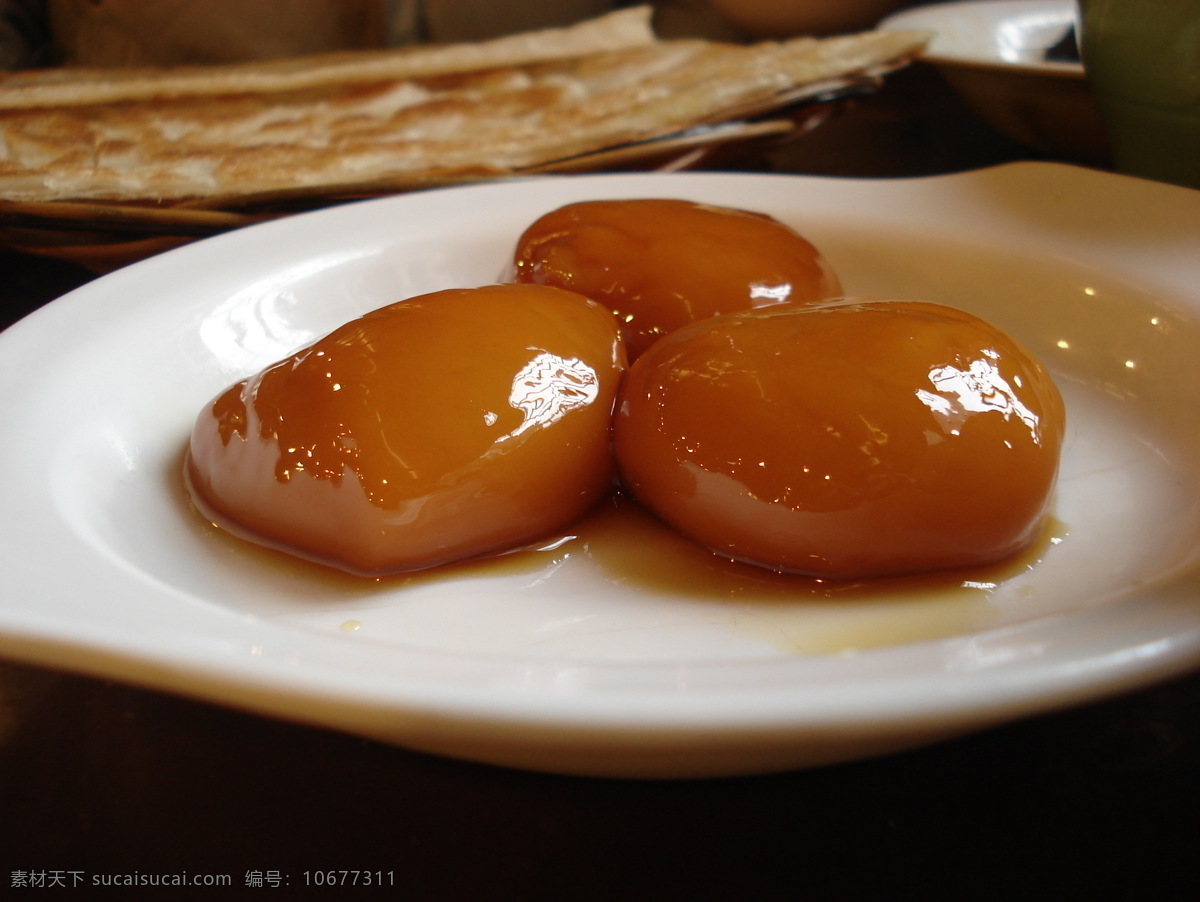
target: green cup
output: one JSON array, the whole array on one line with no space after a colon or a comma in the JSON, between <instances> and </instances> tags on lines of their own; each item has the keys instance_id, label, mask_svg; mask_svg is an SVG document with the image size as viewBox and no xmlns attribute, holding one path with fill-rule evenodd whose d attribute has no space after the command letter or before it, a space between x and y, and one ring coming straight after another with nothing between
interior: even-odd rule
<instances>
[{"instance_id":1,"label":"green cup","mask_svg":"<svg viewBox=\"0 0 1200 902\"><path fill-rule=\"evenodd\" d=\"M1088 79L1108 132L1116 171L1200 189L1200 0L1080 0L1081 53Z\"/></svg>"}]
</instances>

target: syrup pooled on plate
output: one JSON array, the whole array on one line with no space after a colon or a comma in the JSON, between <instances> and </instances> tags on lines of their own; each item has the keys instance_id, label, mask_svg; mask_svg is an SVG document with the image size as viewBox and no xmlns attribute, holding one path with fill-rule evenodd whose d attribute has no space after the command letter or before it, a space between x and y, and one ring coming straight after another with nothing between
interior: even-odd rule
<instances>
[{"instance_id":1,"label":"syrup pooled on plate","mask_svg":"<svg viewBox=\"0 0 1200 902\"><path fill-rule=\"evenodd\" d=\"M572 523L609 490L614 473L610 447L612 410L625 357L616 324L606 309L578 295L557 288L514 284L437 292L375 310L223 392L198 415L189 444L186 471L194 504L217 524L242 537L359 574L375 575L419 569L520 547Z\"/></svg>"},{"instance_id":2,"label":"syrup pooled on plate","mask_svg":"<svg viewBox=\"0 0 1200 902\"><path fill-rule=\"evenodd\" d=\"M1045 369L1004 333L969 313L940 305L904 301L853 300L816 305L784 305L722 316L683 327L656 343L631 366L623 384L613 436L621 481L637 500L671 526L720 555L777 570L833 579L855 579L988 563L1004 559L1030 544L1043 528L1055 487L1065 418L1061 397Z\"/></svg>"},{"instance_id":3,"label":"syrup pooled on plate","mask_svg":"<svg viewBox=\"0 0 1200 902\"><path fill-rule=\"evenodd\" d=\"M514 276L519 282L560 286L580 293L608 306L620 322L631 362L660 337L685 324L711 316L786 302L816 301L841 295L839 279L817 248L788 226L764 214L670 199L584 201L564 206L537 219L520 237L514 255Z\"/></svg>"},{"instance_id":4,"label":"syrup pooled on plate","mask_svg":"<svg viewBox=\"0 0 1200 902\"><path fill-rule=\"evenodd\" d=\"M382 639L412 636L391 617L405 607L404 601L439 585L456 585L455 598L477 594L476 580L488 586L485 605L513 605L515 618L538 593L548 593L561 602L571 598L572 622L556 619L554 630L587 632L593 624L614 622L604 612L621 609L632 595L662 616L675 617L684 605L706 623L727 623L731 633L757 640L786 653L832 654L966 634L1000 626L1004 623L1003 585L1033 570L1066 534L1066 526L1051 516L1038 538L1020 553L993 564L857 580L827 580L771 570L719 556L675 532L618 490L562 531L512 553L467 559L443 566L368 579L239 540L198 518L196 526L206 540L229 552L222 559L237 570L256 599L286 599L292 610L320 613L311 621L329 629ZM578 586L592 584L597 577L611 585L614 599L588 602L574 596ZM520 582L519 597L511 595L514 577ZM462 617L462 607L448 612L447 618ZM613 633L617 648L626 647L618 632ZM559 588L561 577L570 588L566 596Z\"/></svg>"}]
</instances>

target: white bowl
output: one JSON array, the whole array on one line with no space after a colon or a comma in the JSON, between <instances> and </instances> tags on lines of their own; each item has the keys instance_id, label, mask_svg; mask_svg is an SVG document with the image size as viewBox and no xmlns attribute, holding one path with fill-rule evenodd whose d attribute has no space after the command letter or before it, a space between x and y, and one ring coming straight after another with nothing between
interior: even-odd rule
<instances>
[{"instance_id":1,"label":"white bowl","mask_svg":"<svg viewBox=\"0 0 1200 902\"><path fill-rule=\"evenodd\" d=\"M1076 0L972 0L921 7L895 14L879 24L882 29L925 29L935 34L921 58L935 66L950 85L987 124L1016 141L1056 159L1095 164L1108 163L1108 149L1104 127L1080 62L1046 60L1046 51L1067 34L1077 19Z\"/></svg>"}]
</instances>

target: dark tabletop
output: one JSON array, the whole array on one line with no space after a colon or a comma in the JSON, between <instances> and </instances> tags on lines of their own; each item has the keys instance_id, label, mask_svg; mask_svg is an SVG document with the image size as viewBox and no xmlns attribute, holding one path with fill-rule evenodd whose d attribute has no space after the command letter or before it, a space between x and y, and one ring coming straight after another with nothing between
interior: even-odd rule
<instances>
[{"instance_id":1,"label":"dark tabletop","mask_svg":"<svg viewBox=\"0 0 1200 902\"><path fill-rule=\"evenodd\" d=\"M1200 844L1200 674L1127 695L888 758L763 777L678 782L597 780L527 773L447 760L87 677L0 660L0 889L16 898L378 898L460 900L825 900L1186 900L1200 898L1194 852ZM854 176L902 176L952 171L1032 156L979 124L928 73L918 70L895 79L878 97L851 107L798 144L733 163L740 167ZM7 252L0 254L0 326L94 277L71 265ZM95 889L111 875L175 875L228 877L229 886L200 890L175 886ZM329 871L360 872L357 887L314 885Z\"/></svg>"}]
</instances>

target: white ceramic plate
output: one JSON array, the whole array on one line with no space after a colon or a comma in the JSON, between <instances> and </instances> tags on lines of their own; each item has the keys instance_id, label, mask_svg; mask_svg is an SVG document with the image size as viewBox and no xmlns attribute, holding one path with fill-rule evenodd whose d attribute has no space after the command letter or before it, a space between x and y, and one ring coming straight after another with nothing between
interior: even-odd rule
<instances>
[{"instance_id":1,"label":"white ceramic plate","mask_svg":"<svg viewBox=\"0 0 1200 902\"><path fill-rule=\"evenodd\" d=\"M1046 60L1046 51L1069 32L1076 21L1077 6L1074 0L972 0L919 7L894 14L879 24L882 29L917 29L933 31L934 35L921 58L934 66L967 103L985 122L1004 134L1055 159L1101 163L1107 159L1107 141L1097 107L1086 82L1084 68L1081 62Z\"/></svg>"},{"instance_id":2,"label":"white ceramic plate","mask_svg":"<svg viewBox=\"0 0 1200 902\"><path fill-rule=\"evenodd\" d=\"M1200 663L1200 260L1194 252L1200 212L1195 192L1063 166L1025 164L908 182L723 174L581 176L438 191L356 204L230 233L130 266L57 300L0 336L4 441L0 451L0 652L11 658L71 669L462 758L567 773L633 776L725 775L809 766L911 747L1164 679ZM320 578L315 567L283 564L215 534L187 506L179 487L180 453L197 410L220 389L363 311L414 293L494 281L521 229L540 214L573 199L667 195L761 210L795 225L827 253L853 294L924 298L969 308L1014 333L1050 365L1068 400L1070 421L1058 502L1057 541L1007 579L946 592L920 589L845 603L717 598L647 591L568 544L541 569L470 572L404 585Z\"/></svg>"}]
</instances>

